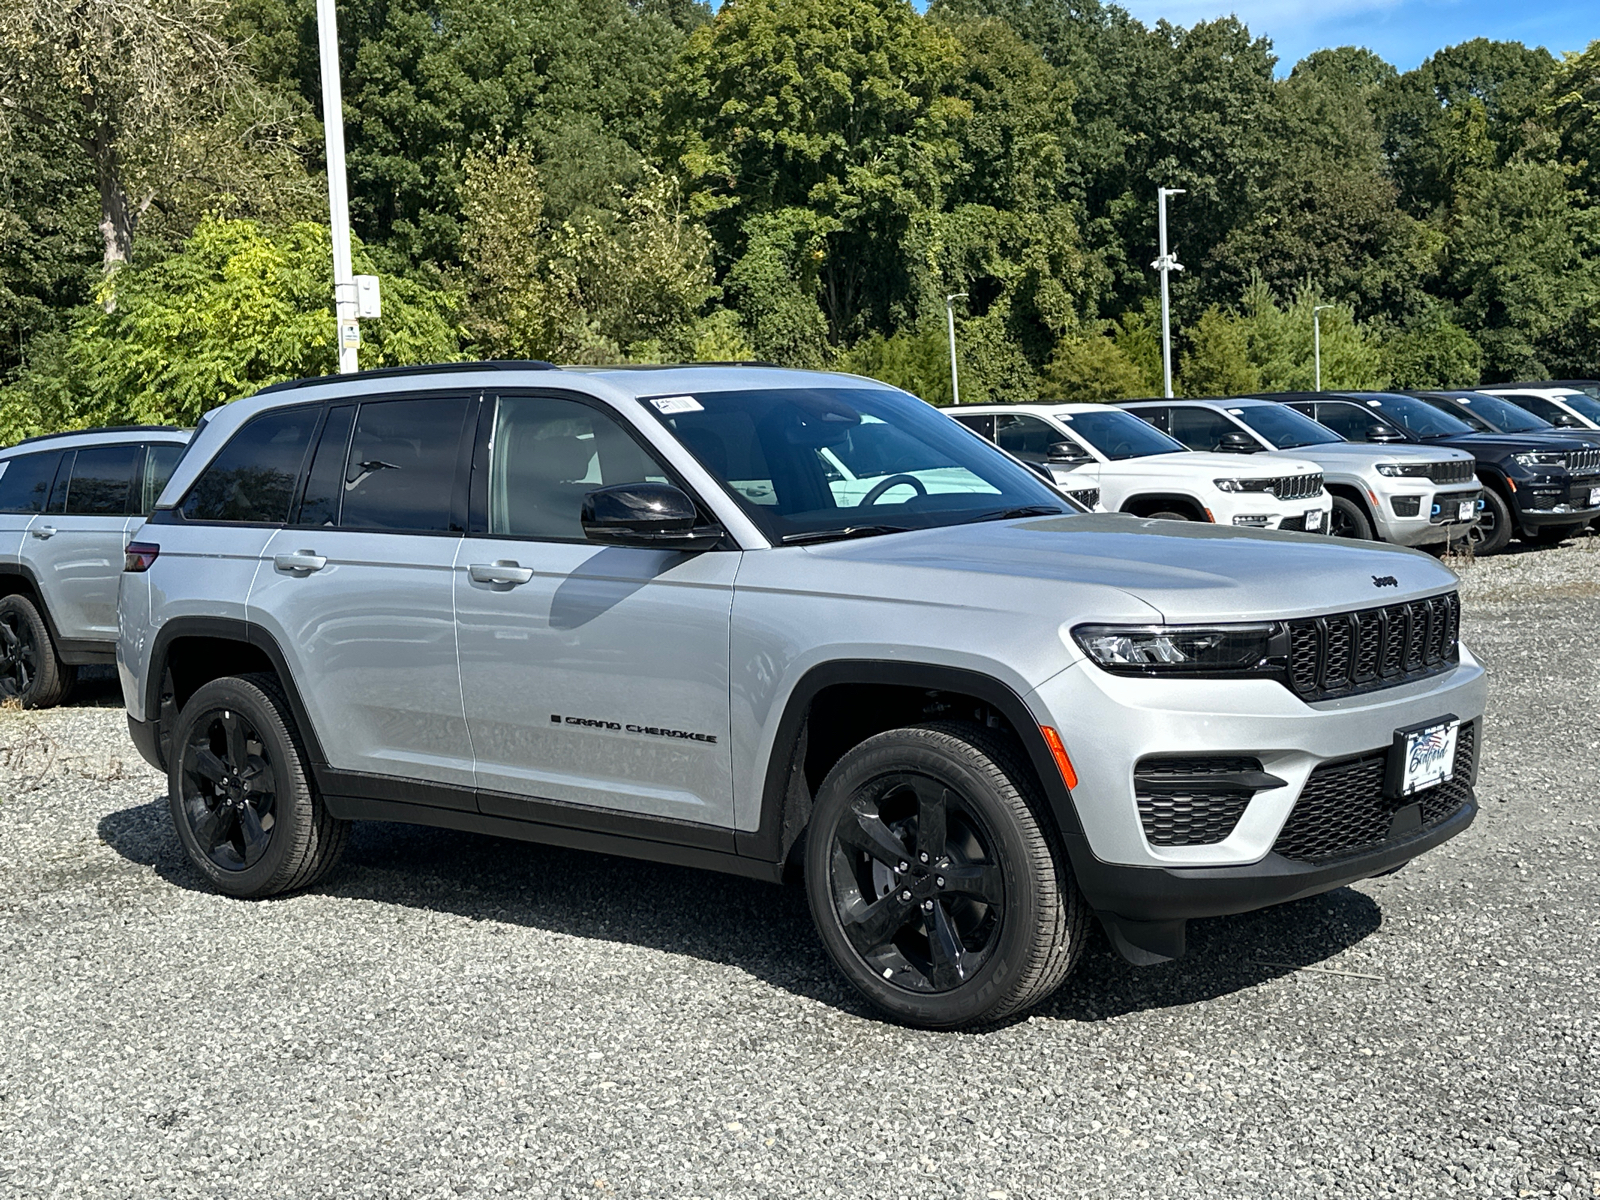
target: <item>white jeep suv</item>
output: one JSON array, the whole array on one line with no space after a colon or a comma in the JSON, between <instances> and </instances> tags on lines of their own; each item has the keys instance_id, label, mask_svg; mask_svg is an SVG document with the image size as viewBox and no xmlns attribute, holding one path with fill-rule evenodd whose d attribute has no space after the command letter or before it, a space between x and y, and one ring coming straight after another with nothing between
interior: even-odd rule
<instances>
[{"instance_id":1,"label":"white jeep suv","mask_svg":"<svg viewBox=\"0 0 1600 1200\"><path fill-rule=\"evenodd\" d=\"M1293 459L1251 460L1235 455L1193 452L1173 438L1119 408L1090 403L1051 404L972 405L950 415L1025 462L1046 468L1060 490L1090 506L1144 517L1215 522L1224 525L1312 532L1327 531L1331 499L1323 486L1323 471L1313 462Z\"/></svg>"}]
</instances>

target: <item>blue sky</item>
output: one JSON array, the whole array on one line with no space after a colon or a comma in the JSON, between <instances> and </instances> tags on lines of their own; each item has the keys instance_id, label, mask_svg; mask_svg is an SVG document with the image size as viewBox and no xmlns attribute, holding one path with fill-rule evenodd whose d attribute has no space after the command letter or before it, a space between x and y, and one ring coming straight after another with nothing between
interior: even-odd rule
<instances>
[{"instance_id":1,"label":"blue sky","mask_svg":"<svg viewBox=\"0 0 1600 1200\"><path fill-rule=\"evenodd\" d=\"M1233 13L1255 33L1270 37L1280 60L1279 71L1284 74L1305 54L1319 48L1353 44L1368 47L1404 71L1414 67L1439 48L1481 36L1545 47L1557 55L1566 50L1581 50L1600 35L1600 3L1589 0L1209 0L1120 0L1122 6L1148 24L1163 18L1181 26Z\"/></svg>"}]
</instances>

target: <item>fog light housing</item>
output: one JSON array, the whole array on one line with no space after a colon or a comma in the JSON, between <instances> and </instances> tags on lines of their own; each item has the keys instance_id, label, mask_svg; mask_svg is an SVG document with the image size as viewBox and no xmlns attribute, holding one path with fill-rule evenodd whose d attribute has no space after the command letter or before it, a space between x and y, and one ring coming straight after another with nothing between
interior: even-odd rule
<instances>
[{"instance_id":1,"label":"fog light housing","mask_svg":"<svg viewBox=\"0 0 1600 1200\"><path fill-rule=\"evenodd\" d=\"M1232 518L1233 526L1265 528L1269 523L1272 517L1266 515L1240 515Z\"/></svg>"}]
</instances>

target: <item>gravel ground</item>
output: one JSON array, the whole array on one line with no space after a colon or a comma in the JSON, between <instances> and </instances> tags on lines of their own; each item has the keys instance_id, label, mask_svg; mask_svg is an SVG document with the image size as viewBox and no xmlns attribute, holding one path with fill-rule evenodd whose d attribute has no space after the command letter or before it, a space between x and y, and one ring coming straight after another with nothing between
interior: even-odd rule
<instances>
[{"instance_id":1,"label":"gravel ground","mask_svg":"<svg viewBox=\"0 0 1600 1200\"><path fill-rule=\"evenodd\" d=\"M1066 988L1030 1018L982 1035L924 1034L879 1022L834 976L811 930L802 893L713 875L417 828L360 826L340 873L316 893L245 904L206 892L169 831L162 780L131 751L110 681L84 686L72 708L0 715L0 1191L21 1196L457 1197L466 1196L941 1197L1421 1195L1600 1197L1600 863L1600 681L1592 641L1600 620L1600 539L1462 565L1467 637L1494 677L1476 826L1395 876L1260 914L1195 923L1186 960L1145 970L1124 966L1099 938Z\"/></svg>"}]
</instances>

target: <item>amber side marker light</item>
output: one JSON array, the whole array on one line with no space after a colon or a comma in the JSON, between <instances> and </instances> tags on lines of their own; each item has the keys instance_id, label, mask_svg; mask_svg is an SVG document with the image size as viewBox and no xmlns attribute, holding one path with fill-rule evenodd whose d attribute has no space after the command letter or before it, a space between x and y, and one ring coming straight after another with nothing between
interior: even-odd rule
<instances>
[{"instance_id":1,"label":"amber side marker light","mask_svg":"<svg viewBox=\"0 0 1600 1200\"><path fill-rule=\"evenodd\" d=\"M1078 785L1078 778L1063 743L1054 727L1040 726L1041 732L1054 759L1064 783L1070 791Z\"/></svg>"}]
</instances>

